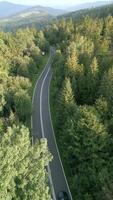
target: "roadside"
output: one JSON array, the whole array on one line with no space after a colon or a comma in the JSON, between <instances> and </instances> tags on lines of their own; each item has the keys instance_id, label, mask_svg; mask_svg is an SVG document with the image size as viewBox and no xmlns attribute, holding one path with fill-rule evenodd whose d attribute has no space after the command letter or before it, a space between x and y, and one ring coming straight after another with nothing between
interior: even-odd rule
<instances>
[{"instance_id":1,"label":"roadside","mask_svg":"<svg viewBox=\"0 0 113 200\"><path fill-rule=\"evenodd\" d=\"M67 166L65 166L65 161L61 158L63 158L62 154L63 154L62 150L60 146L59 140L57 132L58 132L57 127L57 116L58 110L56 109L58 109L57 105L57 101L54 94L56 93L55 89L56 89L54 86L54 78L53 80L54 76L54 68L53 71L53 75L52 77L49 91L51 92L49 94L50 98L49 96L50 101L48 102L50 102L50 106L51 118L54 131L57 144L60 155L61 161L63 165L64 172L66 176L66 178L70 189L70 185L69 184L70 182L68 174L69 168L68 170ZM59 95L57 92L57 97L58 99Z\"/></svg>"},{"instance_id":2,"label":"roadside","mask_svg":"<svg viewBox=\"0 0 113 200\"><path fill-rule=\"evenodd\" d=\"M46 64L49 57L49 53L45 55L44 54L42 61L42 62L39 66L39 67L37 71L38 73L33 76L32 79L32 94L36 83L36 82L44 68Z\"/></svg>"},{"instance_id":3,"label":"roadside","mask_svg":"<svg viewBox=\"0 0 113 200\"><path fill-rule=\"evenodd\" d=\"M39 64L39 67L37 69L37 74L34 74L32 77L31 81L32 85L31 92L31 119L29 119L28 125L31 125L29 127L31 131L30 130L31 136L32 139L32 125L31 121L32 117L32 101L34 89L36 84L37 80L42 72L47 62L49 55L49 53L45 55L44 54L41 64Z\"/></svg>"}]
</instances>

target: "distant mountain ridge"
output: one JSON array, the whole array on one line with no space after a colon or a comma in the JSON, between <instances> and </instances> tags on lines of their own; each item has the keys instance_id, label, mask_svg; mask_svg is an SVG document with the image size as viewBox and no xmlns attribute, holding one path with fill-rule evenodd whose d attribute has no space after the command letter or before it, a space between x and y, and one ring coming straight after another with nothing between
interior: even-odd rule
<instances>
[{"instance_id":1,"label":"distant mountain ridge","mask_svg":"<svg viewBox=\"0 0 113 200\"><path fill-rule=\"evenodd\" d=\"M0 1L0 18L5 18L11 16L9 15L14 15L15 14L23 11L29 8L30 8L30 6L24 5L22 5L10 3L6 1L2 1L1 3Z\"/></svg>"},{"instance_id":2,"label":"distant mountain ridge","mask_svg":"<svg viewBox=\"0 0 113 200\"><path fill-rule=\"evenodd\" d=\"M75 6L70 7L66 10L69 11L75 11L85 9L87 9L99 7L104 5L108 5L112 3L113 3L113 0L108 1L110 0L106 1L97 1L93 2L89 3L91 2L87 3L79 4Z\"/></svg>"},{"instance_id":3,"label":"distant mountain ridge","mask_svg":"<svg viewBox=\"0 0 113 200\"><path fill-rule=\"evenodd\" d=\"M78 10L70 12L67 13L62 16L66 19L70 19L70 18L76 22L80 21L84 19L84 17L88 16L95 19L96 18L104 18L110 15L111 16L113 16L113 2L110 4L104 5L96 7L93 7L89 9L90 8ZM62 18L59 15L58 19Z\"/></svg>"},{"instance_id":4,"label":"distant mountain ridge","mask_svg":"<svg viewBox=\"0 0 113 200\"><path fill-rule=\"evenodd\" d=\"M49 22L55 18L57 17L55 16L61 15L65 13L66 12L62 10L49 7L44 7L39 5L35 6L24 6L16 4L14 4L7 2L0 2L0 28L3 29L7 31L13 30L17 28L26 27L32 27L32 26L41 28L42 27L49 23Z\"/></svg>"},{"instance_id":5,"label":"distant mountain ridge","mask_svg":"<svg viewBox=\"0 0 113 200\"><path fill-rule=\"evenodd\" d=\"M41 12L46 12L50 15L51 15L55 16L60 15L64 13L65 13L65 11L60 9L56 9L51 7L45 7L38 5L39 6L34 6L26 10L27 11L41 11L39 12L43 11Z\"/></svg>"},{"instance_id":6,"label":"distant mountain ridge","mask_svg":"<svg viewBox=\"0 0 113 200\"><path fill-rule=\"evenodd\" d=\"M95 2L79 4L75 6L73 4L73 6L63 10L64 9L58 9L50 7L44 7L39 5L35 6L30 6L17 4L11 3L7 1L4 1L0 2L0 18L6 18L18 15L19 13L26 12L34 12L34 13L39 11L40 12L45 12L49 15L57 16L71 11L75 11L83 9L87 9L87 8L89 9L94 7L98 7L104 5L109 4L113 2L113 0L109 0L111 1L95 1Z\"/></svg>"},{"instance_id":7,"label":"distant mountain ridge","mask_svg":"<svg viewBox=\"0 0 113 200\"><path fill-rule=\"evenodd\" d=\"M65 13L66 12L62 10L49 7L45 7L38 5L40 6L36 5L38 6L29 6L16 4L10 3L6 1L2 1L1 3L0 1L0 18L6 18L18 15L19 13L26 12L39 12L37 11L42 12L40 11L44 12L48 13L47 14L55 16Z\"/></svg>"},{"instance_id":8,"label":"distant mountain ridge","mask_svg":"<svg viewBox=\"0 0 113 200\"><path fill-rule=\"evenodd\" d=\"M87 13L87 9L91 10L92 13L92 8L98 8L104 5L108 5L111 3L113 3L113 0L109 0L111 1L102 1L90 3L86 3L75 6L68 8L68 10L55 9L55 8L39 6L27 6L9 3L10 2L0 2L0 29L4 29L6 31L13 31L18 28L27 27L35 27L42 28L48 24L54 19L56 19L57 16L62 17L69 17L75 18L75 15L77 20L79 14L81 17L85 13ZM74 14L69 12L73 12L74 10ZM86 8L86 12L85 10Z\"/></svg>"}]
</instances>

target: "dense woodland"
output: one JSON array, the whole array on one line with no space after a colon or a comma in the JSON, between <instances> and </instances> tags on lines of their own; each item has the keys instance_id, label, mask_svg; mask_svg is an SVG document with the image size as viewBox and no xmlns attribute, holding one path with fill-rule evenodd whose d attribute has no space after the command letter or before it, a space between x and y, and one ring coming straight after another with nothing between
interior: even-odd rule
<instances>
[{"instance_id":1,"label":"dense woodland","mask_svg":"<svg viewBox=\"0 0 113 200\"><path fill-rule=\"evenodd\" d=\"M51 106L53 114L54 127L61 155L68 180L73 196L74 200L113 200L113 17L109 15L107 17L99 18L92 18L88 16L85 17L78 22L74 22L71 18L67 20L61 19L47 28L45 34L51 45L56 45L56 54L53 63L53 78L51 88Z\"/></svg>"},{"instance_id":2,"label":"dense woodland","mask_svg":"<svg viewBox=\"0 0 113 200\"><path fill-rule=\"evenodd\" d=\"M31 114L31 109L32 95L34 84L34 79L38 76L43 60L41 52L44 51L48 51L48 45L45 40L44 35L42 31L38 31L34 29L21 29L23 30L18 30L15 34L0 32L0 200L26 200L30 199L35 200L50 200L50 190L48 186L48 177L45 168L52 159L50 152L48 150L47 143L46 139L42 139L37 141L33 145L31 138L31 130L30 126Z\"/></svg>"},{"instance_id":3,"label":"dense woodland","mask_svg":"<svg viewBox=\"0 0 113 200\"><path fill-rule=\"evenodd\" d=\"M92 18L96 18L96 17L100 18L104 18L108 16L109 15L113 16L113 3L111 3L111 4L98 7L94 8L87 9L81 10L79 10L75 12L65 14L64 17L67 19L71 18L70 17L76 22L83 20L84 17L89 16ZM58 17L61 18L61 16Z\"/></svg>"},{"instance_id":4,"label":"dense woodland","mask_svg":"<svg viewBox=\"0 0 113 200\"><path fill-rule=\"evenodd\" d=\"M42 56L42 51L49 53L49 45L56 47L56 54L53 61L53 77L51 85L51 108L55 132L59 148L66 174L73 197L73 200L113 200L113 17L109 15L111 8L107 9L104 7L100 13L98 9L84 11L85 17L79 13L80 16L76 19L76 15L72 14L71 18L66 17L66 20L60 18L42 31L34 29L20 29L13 33L7 33L0 31L0 130L1 134L0 145L0 200L49 200L51 199L47 173L45 168L52 159L51 153L49 152L46 139L37 140L34 144L32 141L31 119L32 109L32 97L35 81L41 71L43 64L44 56Z\"/></svg>"}]
</instances>

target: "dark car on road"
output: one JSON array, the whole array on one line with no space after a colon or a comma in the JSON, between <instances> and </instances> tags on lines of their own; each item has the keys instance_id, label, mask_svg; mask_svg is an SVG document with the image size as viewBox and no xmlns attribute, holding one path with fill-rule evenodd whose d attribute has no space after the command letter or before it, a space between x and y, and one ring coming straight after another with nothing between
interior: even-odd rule
<instances>
[{"instance_id":1,"label":"dark car on road","mask_svg":"<svg viewBox=\"0 0 113 200\"><path fill-rule=\"evenodd\" d=\"M64 191L62 191L58 193L58 198L56 199L61 200L70 200L67 193Z\"/></svg>"}]
</instances>

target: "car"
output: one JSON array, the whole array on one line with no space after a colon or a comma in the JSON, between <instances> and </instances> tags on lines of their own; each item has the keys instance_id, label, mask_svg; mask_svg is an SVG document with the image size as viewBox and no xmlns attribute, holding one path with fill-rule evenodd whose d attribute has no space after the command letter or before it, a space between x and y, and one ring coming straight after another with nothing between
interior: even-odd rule
<instances>
[{"instance_id":1,"label":"car","mask_svg":"<svg viewBox=\"0 0 113 200\"><path fill-rule=\"evenodd\" d=\"M70 200L67 193L64 191L60 191L58 194L58 198L56 199L61 200Z\"/></svg>"}]
</instances>

